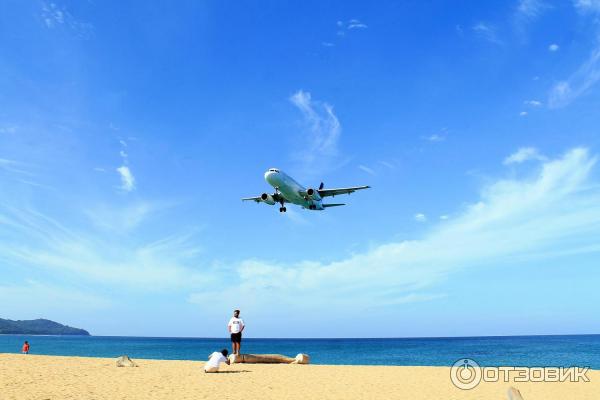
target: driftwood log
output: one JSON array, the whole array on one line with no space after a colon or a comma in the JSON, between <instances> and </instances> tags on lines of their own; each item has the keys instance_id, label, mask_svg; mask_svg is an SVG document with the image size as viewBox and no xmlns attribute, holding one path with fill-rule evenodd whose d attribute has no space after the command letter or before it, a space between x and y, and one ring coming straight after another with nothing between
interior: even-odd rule
<instances>
[{"instance_id":1,"label":"driftwood log","mask_svg":"<svg viewBox=\"0 0 600 400\"><path fill-rule=\"evenodd\" d=\"M310 360L309 356L305 354L299 354L294 358L288 357L283 355L275 354L233 354L229 356L230 363L252 363L293 364L309 364Z\"/></svg>"},{"instance_id":2,"label":"driftwood log","mask_svg":"<svg viewBox=\"0 0 600 400\"><path fill-rule=\"evenodd\" d=\"M117 367L137 367L138 365L132 360L131 360L129 356L125 355L118 357L116 363Z\"/></svg>"},{"instance_id":3,"label":"driftwood log","mask_svg":"<svg viewBox=\"0 0 600 400\"><path fill-rule=\"evenodd\" d=\"M509 400L523 400L523 398L520 393L516 388L512 387L508 389L508 396Z\"/></svg>"}]
</instances>

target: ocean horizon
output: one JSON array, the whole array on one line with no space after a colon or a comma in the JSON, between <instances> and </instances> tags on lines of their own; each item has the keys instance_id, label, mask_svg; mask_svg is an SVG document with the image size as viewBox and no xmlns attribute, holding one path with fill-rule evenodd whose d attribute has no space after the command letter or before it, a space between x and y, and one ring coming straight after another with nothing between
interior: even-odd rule
<instances>
[{"instance_id":1,"label":"ocean horizon","mask_svg":"<svg viewBox=\"0 0 600 400\"><path fill-rule=\"evenodd\" d=\"M294 356L299 353L310 354L312 364L343 365L431 366L450 366L462 358L469 358L484 366L546 367L551 366L564 367L577 366L600 370L600 334L580 335L482 336L460 337L386 338L245 338L242 344L242 353L273 353ZM211 352L225 348L230 349L229 338L94 336L12 335L0 335L0 353L19 353L23 342L27 340L31 345L31 354L63 356L104 357L111 358L126 354L135 359L195 360L204 361Z\"/></svg>"}]
</instances>

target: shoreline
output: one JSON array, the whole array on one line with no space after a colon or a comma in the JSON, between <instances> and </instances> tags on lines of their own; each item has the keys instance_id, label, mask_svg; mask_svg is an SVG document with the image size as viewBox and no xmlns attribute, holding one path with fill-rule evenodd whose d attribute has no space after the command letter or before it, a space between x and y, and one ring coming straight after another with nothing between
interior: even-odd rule
<instances>
[{"instance_id":1,"label":"shoreline","mask_svg":"<svg viewBox=\"0 0 600 400\"><path fill-rule=\"evenodd\" d=\"M426 340L430 339L434 340L439 339L445 340L460 339L480 339L509 338L526 338L549 337L579 337L600 336L600 333L571 333L569 334L533 334L511 335L490 335L468 336L417 336L395 337L244 337L244 340L296 340L300 341L305 340L309 341L312 340ZM44 334L13 333L0 333L0 336L13 336L68 337L105 338L129 338L152 339L169 339L174 340L178 339L187 340L214 340L229 339L226 337L211 337L179 336L140 336L118 335L94 335L92 334L86 335Z\"/></svg>"},{"instance_id":2,"label":"shoreline","mask_svg":"<svg viewBox=\"0 0 600 400\"><path fill-rule=\"evenodd\" d=\"M445 368L450 369L452 365L408 365L386 364L324 364L311 362L309 365L315 366L342 367L376 367L421 368ZM4 356L44 357L59 358L91 359L114 360L121 355L112 357L98 356L61 355L49 354L42 354L30 353L25 355L20 352L0 352L0 359ZM179 361L184 362L191 362L204 363L206 359L180 359L158 358L130 357L135 360L154 361L161 362L159 361L175 362ZM481 364L480 366L484 368L489 367L506 368L506 365L493 365ZM531 367L523 366L514 366L521 368L542 368L561 367L559 366L551 366L541 367L535 366ZM581 368L586 368L590 371L596 371L600 372L600 368L593 368L585 366ZM287 365L285 364L273 364L276 365Z\"/></svg>"},{"instance_id":3,"label":"shoreline","mask_svg":"<svg viewBox=\"0 0 600 400\"><path fill-rule=\"evenodd\" d=\"M308 398L331 399L349 398L354 399L372 398L377 399L478 399L507 399L507 390L512 386L521 391L524 400L596 400L600 389L600 370L588 371L589 382L527 382L517 383L513 381L483 382L472 390L461 390L451 383L449 367L348 365L235 364L231 366L224 365L219 374L205 374L202 369L205 361L176 360L134 359L138 368L116 368L116 358L29 355L0 353L0 392L3 400L85 398L104 400L119 398L136 399L158 398L165 399L282 399L304 399Z\"/></svg>"}]
</instances>

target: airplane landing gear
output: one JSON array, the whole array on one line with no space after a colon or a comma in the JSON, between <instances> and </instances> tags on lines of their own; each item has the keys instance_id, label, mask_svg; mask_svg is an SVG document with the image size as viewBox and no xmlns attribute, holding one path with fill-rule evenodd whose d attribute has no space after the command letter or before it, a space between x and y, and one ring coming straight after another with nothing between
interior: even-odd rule
<instances>
[{"instance_id":1,"label":"airplane landing gear","mask_svg":"<svg viewBox=\"0 0 600 400\"><path fill-rule=\"evenodd\" d=\"M287 211L286 207L282 206L284 207L280 207L279 211L282 212L286 212Z\"/></svg>"}]
</instances>

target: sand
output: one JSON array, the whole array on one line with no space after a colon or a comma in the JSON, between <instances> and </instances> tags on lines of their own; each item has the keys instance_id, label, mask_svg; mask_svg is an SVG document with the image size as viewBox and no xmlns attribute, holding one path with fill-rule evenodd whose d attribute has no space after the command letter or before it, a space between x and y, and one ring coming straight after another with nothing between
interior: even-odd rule
<instances>
[{"instance_id":1,"label":"sand","mask_svg":"<svg viewBox=\"0 0 600 400\"><path fill-rule=\"evenodd\" d=\"M453 386L449 377L450 369L445 367L332 366L316 365L263 365L241 364L222 367L223 373L205 374L202 369L203 361L134 360L140 365L136 368L117 368L116 359L5 354L0 354L0 400L13 400L32 399L41 400L76 399L80 400L109 399L246 399L418 399L439 400L462 399L508 399L506 393L511 383L482 383L471 391L462 391ZM600 371L588 371L590 382L564 383L531 382L514 384L522 393L524 400L571 400L600 400Z\"/></svg>"}]
</instances>

